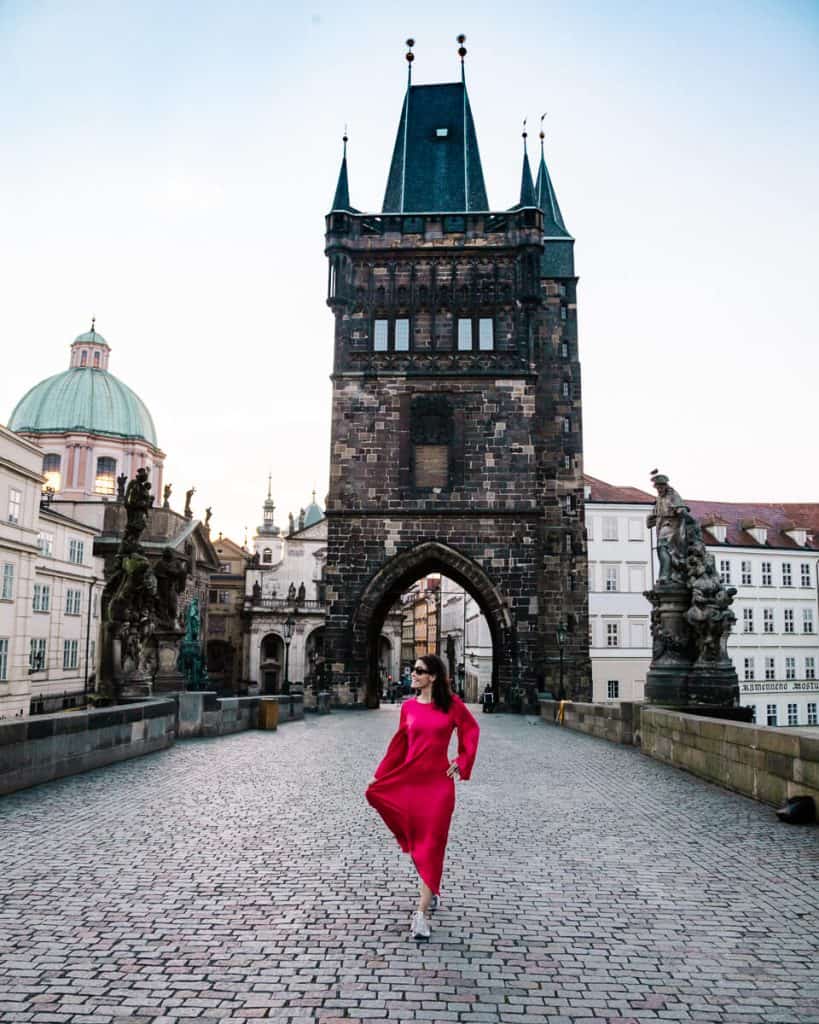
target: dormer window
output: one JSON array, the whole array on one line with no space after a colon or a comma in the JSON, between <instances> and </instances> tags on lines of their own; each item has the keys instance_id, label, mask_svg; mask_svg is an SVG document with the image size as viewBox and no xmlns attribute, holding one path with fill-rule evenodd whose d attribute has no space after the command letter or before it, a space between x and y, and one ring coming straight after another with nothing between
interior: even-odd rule
<instances>
[{"instance_id":1,"label":"dormer window","mask_svg":"<svg viewBox=\"0 0 819 1024\"><path fill-rule=\"evenodd\" d=\"M792 539L798 546L805 546L807 542L807 532L805 529L796 528L785 531L786 535Z\"/></svg>"},{"instance_id":2,"label":"dormer window","mask_svg":"<svg viewBox=\"0 0 819 1024\"><path fill-rule=\"evenodd\" d=\"M707 529L718 543L724 543L727 536L727 526L724 524L717 524L707 525Z\"/></svg>"},{"instance_id":3,"label":"dormer window","mask_svg":"<svg viewBox=\"0 0 819 1024\"><path fill-rule=\"evenodd\" d=\"M753 537L755 541L761 545L765 545L767 542L767 527L755 526L749 529L748 533Z\"/></svg>"}]
</instances>

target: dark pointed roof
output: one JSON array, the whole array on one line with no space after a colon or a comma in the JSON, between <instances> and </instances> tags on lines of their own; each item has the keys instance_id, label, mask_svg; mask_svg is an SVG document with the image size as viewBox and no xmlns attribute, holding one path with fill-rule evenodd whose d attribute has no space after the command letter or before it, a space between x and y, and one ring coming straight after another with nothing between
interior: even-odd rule
<instances>
[{"instance_id":1,"label":"dark pointed roof","mask_svg":"<svg viewBox=\"0 0 819 1024\"><path fill-rule=\"evenodd\" d=\"M405 96L393 154L382 212L463 212L489 209L474 123L465 84L461 83L409 86Z\"/></svg>"},{"instance_id":2,"label":"dark pointed roof","mask_svg":"<svg viewBox=\"0 0 819 1024\"><path fill-rule=\"evenodd\" d=\"M343 157L336 189L332 205L331 210L337 210L352 211L349 195L347 160L346 152L347 144L347 137L345 133L343 142L344 146L343 153Z\"/></svg>"},{"instance_id":3,"label":"dark pointed roof","mask_svg":"<svg viewBox=\"0 0 819 1024\"><path fill-rule=\"evenodd\" d=\"M544 223L544 237L571 237L566 227L549 174L545 161L543 150L543 143L541 139L541 156L535 189L536 189L537 204L543 213Z\"/></svg>"},{"instance_id":4,"label":"dark pointed roof","mask_svg":"<svg viewBox=\"0 0 819 1024\"><path fill-rule=\"evenodd\" d=\"M523 163L521 181L519 207L534 207L538 205L536 197L535 187L533 183L532 175L525 143L525 135L524 138L524 146Z\"/></svg>"}]
</instances>

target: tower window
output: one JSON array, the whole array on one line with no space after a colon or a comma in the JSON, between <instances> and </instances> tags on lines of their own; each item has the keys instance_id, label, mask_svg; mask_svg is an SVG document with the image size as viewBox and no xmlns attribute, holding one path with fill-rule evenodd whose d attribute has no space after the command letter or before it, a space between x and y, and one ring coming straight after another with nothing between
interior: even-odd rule
<instances>
[{"instance_id":1,"label":"tower window","mask_svg":"<svg viewBox=\"0 0 819 1024\"><path fill-rule=\"evenodd\" d=\"M100 368L100 353L96 350L93 357L93 364L95 368Z\"/></svg>"},{"instance_id":2,"label":"tower window","mask_svg":"<svg viewBox=\"0 0 819 1024\"><path fill-rule=\"evenodd\" d=\"M86 350L81 351L81 358L80 363L81 367L85 367L87 364L87 360L88 354Z\"/></svg>"},{"instance_id":3,"label":"tower window","mask_svg":"<svg viewBox=\"0 0 819 1024\"><path fill-rule=\"evenodd\" d=\"M60 489L61 481L61 455L54 453L49 453L44 456L43 461L42 473L45 478L45 486L50 488L56 491Z\"/></svg>"},{"instance_id":4,"label":"tower window","mask_svg":"<svg viewBox=\"0 0 819 1024\"><path fill-rule=\"evenodd\" d=\"M477 346L480 351L492 351L494 347L494 320L490 317L478 317L474 318L458 318L457 323L457 351L473 351L475 339L479 342Z\"/></svg>"},{"instance_id":5,"label":"tower window","mask_svg":"<svg viewBox=\"0 0 819 1024\"><path fill-rule=\"evenodd\" d=\"M272 563L272 548L264 548L262 556L262 562L267 564Z\"/></svg>"},{"instance_id":6,"label":"tower window","mask_svg":"<svg viewBox=\"0 0 819 1024\"><path fill-rule=\"evenodd\" d=\"M109 457L102 457L97 459L97 469L95 483L95 493L106 495L114 495L116 487L116 460Z\"/></svg>"},{"instance_id":7,"label":"tower window","mask_svg":"<svg viewBox=\"0 0 819 1024\"><path fill-rule=\"evenodd\" d=\"M373 341L373 351L379 352L394 351L405 352L410 350L410 319L402 317L397 318L378 318L373 321L372 337Z\"/></svg>"},{"instance_id":8,"label":"tower window","mask_svg":"<svg viewBox=\"0 0 819 1024\"><path fill-rule=\"evenodd\" d=\"M435 132L437 138L448 138L448 128L437 128Z\"/></svg>"},{"instance_id":9,"label":"tower window","mask_svg":"<svg viewBox=\"0 0 819 1024\"><path fill-rule=\"evenodd\" d=\"M414 397L412 404L410 434L412 446L412 484L417 489L449 488L450 482L451 446L453 442L453 409L449 399L442 395L419 395Z\"/></svg>"}]
</instances>

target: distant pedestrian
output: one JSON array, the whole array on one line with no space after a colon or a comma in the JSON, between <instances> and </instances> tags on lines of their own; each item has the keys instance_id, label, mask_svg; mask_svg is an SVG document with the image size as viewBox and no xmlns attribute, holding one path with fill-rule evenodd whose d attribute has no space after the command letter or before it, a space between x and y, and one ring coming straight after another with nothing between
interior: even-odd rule
<instances>
[{"instance_id":1,"label":"distant pedestrian","mask_svg":"<svg viewBox=\"0 0 819 1024\"><path fill-rule=\"evenodd\" d=\"M396 838L403 851L411 855L420 880L417 909L412 917L410 930L412 938L425 940L430 938L429 911L437 906L444 859L451 818L455 803L454 781L469 779L478 748L479 726L461 699L452 693L443 662L435 654L417 657L412 673L412 684L417 697L402 704L399 727L366 792L366 799L379 813ZM454 729L458 736L458 757L448 761L449 742Z\"/></svg>"}]
</instances>

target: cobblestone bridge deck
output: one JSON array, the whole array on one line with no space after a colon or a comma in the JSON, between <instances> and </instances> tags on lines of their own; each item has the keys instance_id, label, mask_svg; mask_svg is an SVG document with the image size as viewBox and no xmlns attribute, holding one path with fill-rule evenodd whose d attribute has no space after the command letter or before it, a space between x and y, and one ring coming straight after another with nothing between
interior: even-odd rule
<instances>
[{"instance_id":1,"label":"cobblestone bridge deck","mask_svg":"<svg viewBox=\"0 0 819 1024\"><path fill-rule=\"evenodd\" d=\"M415 945L407 931L416 887L410 866L361 795L398 719L395 707L371 713L340 713L268 732L182 743L169 751L22 792L0 801L0 1020L5 1024L87 1024L265 1020L498 1022L685 1021L745 1024L819 1022L817 830L780 825L770 809L711 786L629 750L519 717L480 716L484 735L473 780L460 786L444 880L443 901L429 945Z\"/></svg>"}]
</instances>

